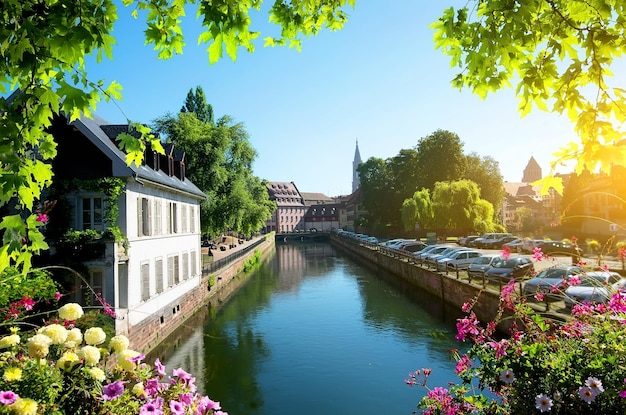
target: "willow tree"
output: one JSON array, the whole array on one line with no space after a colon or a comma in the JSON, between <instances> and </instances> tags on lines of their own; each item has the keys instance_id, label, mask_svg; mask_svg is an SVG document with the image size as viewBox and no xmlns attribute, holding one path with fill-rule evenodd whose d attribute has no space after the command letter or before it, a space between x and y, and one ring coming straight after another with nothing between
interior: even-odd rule
<instances>
[{"instance_id":1,"label":"willow tree","mask_svg":"<svg viewBox=\"0 0 626 415\"><path fill-rule=\"evenodd\" d=\"M3 238L0 250L0 274L9 266L16 265L26 270L30 267L32 255L47 247L40 229L43 222L39 208L42 192L52 181L51 160L56 156L56 144L47 130L53 117L61 111L72 121L83 115L90 116L100 101L121 98L121 86L114 82L108 85L102 80L90 79L85 57L92 55L99 60L113 57L114 25L118 17L118 4L112 0L3 0L0 9L0 93L22 92L0 100L0 130L2 138L0 145L0 207L4 210L0 228ZM122 0L123 5L132 16L145 18L145 42L156 50L160 60L182 53L185 40L180 26L188 8L195 7L204 29L196 41L207 46L209 63L214 63L227 54L233 61L241 47L252 53L260 33L251 30L252 16L257 16L263 0L202 0L197 4L192 0ZM324 28L331 30L341 29L347 19L344 8L354 6L355 0L275 0L268 10L270 22L280 27L280 36L264 38L265 45L286 45L299 49L302 37L316 34ZM142 135L138 140L127 134L119 137L129 163L140 163L147 143L160 150L159 140L138 124L134 124Z\"/></svg>"},{"instance_id":2,"label":"willow tree","mask_svg":"<svg viewBox=\"0 0 626 415\"><path fill-rule=\"evenodd\" d=\"M619 0L527 0L523 1L471 0L462 9L448 8L433 26L435 46L448 55L452 66L460 69L452 83L457 88L468 88L483 98L489 93L513 85L519 100L519 110L522 116L528 114L533 108L568 115L581 141L570 143L555 153L551 166L551 175L541 182L546 193L551 186L562 193L562 181L553 175L556 165L573 161L578 174L586 168L609 173L613 164L626 165L626 142L622 126L626 120L626 90L611 78L611 69L623 56L626 50L626 2Z\"/></svg>"}]
</instances>

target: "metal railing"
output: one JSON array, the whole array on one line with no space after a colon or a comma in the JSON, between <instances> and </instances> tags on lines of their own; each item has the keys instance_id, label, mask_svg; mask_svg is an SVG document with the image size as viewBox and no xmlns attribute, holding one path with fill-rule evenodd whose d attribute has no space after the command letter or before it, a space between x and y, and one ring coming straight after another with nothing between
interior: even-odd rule
<instances>
[{"instance_id":1,"label":"metal railing","mask_svg":"<svg viewBox=\"0 0 626 415\"><path fill-rule=\"evenodd\" d=\"M222 268L226 267L232 263L247 255L251 251L266 241L266 238L261 238L250 245L240 250L234 252L230 254L225 257L215 261L207 262L203 263L202 268L202 273L203 277L207 276L212 273Z\"/></svg>"}]
</instances>

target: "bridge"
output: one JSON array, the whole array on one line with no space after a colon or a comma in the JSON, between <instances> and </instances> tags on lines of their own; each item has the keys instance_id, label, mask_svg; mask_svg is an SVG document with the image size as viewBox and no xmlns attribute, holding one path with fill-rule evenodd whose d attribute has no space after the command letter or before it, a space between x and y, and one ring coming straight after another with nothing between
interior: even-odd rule
<instances>
[{"instance_id":1,"label":"bridge","mask_svg":"<svg viewBox=\"0 0 626 415\"><path fill-rule=\"evenodd\" d=\"M297 233L277 233L275 237L275 243L301 242L326 242L330 240L330 234L326 232L301 232Z\"/></svg>"}]
</instances>

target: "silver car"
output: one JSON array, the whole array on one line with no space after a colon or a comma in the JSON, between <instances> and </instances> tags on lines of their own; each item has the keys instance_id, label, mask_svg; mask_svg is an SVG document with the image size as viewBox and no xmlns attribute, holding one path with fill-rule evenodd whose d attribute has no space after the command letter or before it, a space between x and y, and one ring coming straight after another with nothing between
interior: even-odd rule
<instances>
[{"instance_id":1,"label":"silver car","mask_svg":"<svg viewBox=\"0 0 626 415\"><path fill-rule=\"evenodd\" d=\"M565 290L564 297L565 306L572 307L576 304L585 303L606 303L612 294L619 291L623 291L626 285L626 280L619 274L615 272L605 271L588 272L581 276L580 280L580 284L570 286Z\"/></svg>"}]
</instances>

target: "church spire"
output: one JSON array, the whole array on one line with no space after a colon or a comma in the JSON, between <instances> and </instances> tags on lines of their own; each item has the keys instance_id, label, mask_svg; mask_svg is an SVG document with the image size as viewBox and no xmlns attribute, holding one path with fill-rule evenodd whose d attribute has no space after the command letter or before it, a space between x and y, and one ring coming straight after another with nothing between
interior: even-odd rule
<instances>
[{"instance_id":1,"label":"church spire","mask_svg":"<svg viewBox=\"0 0 626 415\"><path fill-rule=\"evenodd\" d=\"M356 140L356 146L353 164L353 173L352 188L352 192L355 192L360 186L360 182L359 175L357 169L360 163L361 164L362 163L358 145L358 137Z\"/></svg>"}]
</instances>

